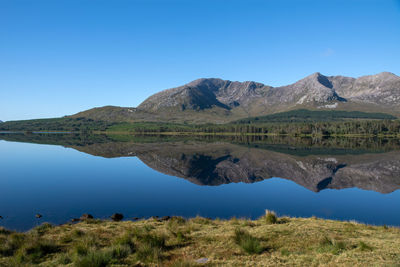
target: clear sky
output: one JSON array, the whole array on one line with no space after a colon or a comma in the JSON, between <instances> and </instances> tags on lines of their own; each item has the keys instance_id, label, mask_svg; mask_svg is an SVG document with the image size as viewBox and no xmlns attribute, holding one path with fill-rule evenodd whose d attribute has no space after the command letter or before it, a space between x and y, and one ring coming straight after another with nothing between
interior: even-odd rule
<instances>
[{"instance_id":1,"label":"clear sky","mask_svg":"<svg viewBox=\"0 0 400 267\"><path fill-rule=\"evenodd\" d=\"M140 0L90 0L0 0L0 121L64 116L97 106L112 105L135 107L150 95L161 90L181 85L201 77L215 77L238 81L252 80L275 86L288 84L317 71L327 75L344 75L356 77L386 71L400 75L400 0L324 0L320 1L304 0L282 1L230 0Z\"/></svg>"}]
</instances>

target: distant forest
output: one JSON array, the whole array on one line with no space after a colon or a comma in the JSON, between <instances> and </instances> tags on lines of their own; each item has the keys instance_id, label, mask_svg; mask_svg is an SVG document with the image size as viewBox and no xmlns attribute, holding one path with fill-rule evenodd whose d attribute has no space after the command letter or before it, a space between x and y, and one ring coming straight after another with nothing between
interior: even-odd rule
<instances>
[{"instance_id":1,"label":"distant forest","mask_svg":"<svg viewBox=\"0 0 400 267\"><path fill-rule=\"evenodd\" d=\"M46 119L19 121L12 121L0 123L0 131L21 131L25 132L44 131L79 132L114 132L137 133L169 133L228 134L243 135L248 134L271 135L314 136L355 135L367 135L371 136L384 135L389 135L400 136L400 121L391 115L379 113L347 112L345 111L319 111L297 110L255 118L251 118L226 124L199 124L147 122L119 122L97 121L85 118L72 118L68 117L52 119Z\"/></svg>"},{"instance_id":2,"label":"distant forest","mask_svg":"<svg viewBox=\"0 0 400 267\"><path fill-rule=\"evenodd\" d=\"M131 124L127 123L114 125L108 129L112 131L146 133L146 132L159 133L187 132L213 134L221 134L225 133L236 134L269 134L284 135L303 136L308 135L315 136L320 135L324 136L341 135L400 135L400 121L381 120L383 121L356 121L334 122L299 122L283 123L279 122L242 124L237 123L233 124L227 124L217 125L213 124L203 125L190 125L170 124L148 123L141 123Z\"/></svg>"},{"instance_id":3,"label":"distant forest","mask_svg":"<svg viewBox=\"0 0 400 267\"><path fill-rule=\"evenodd\" d=\"M398 119L394 116L389 114L381 113L371 113L356 111L322 110L313 110L299 109L290 111L272 114L264 116L250 118L246 119L242 119L237 121L239 123L249 123L272 122L306 122L329 121L340 121L348 119L386 119L391 120Z\"/></svg>"}]
</instances>

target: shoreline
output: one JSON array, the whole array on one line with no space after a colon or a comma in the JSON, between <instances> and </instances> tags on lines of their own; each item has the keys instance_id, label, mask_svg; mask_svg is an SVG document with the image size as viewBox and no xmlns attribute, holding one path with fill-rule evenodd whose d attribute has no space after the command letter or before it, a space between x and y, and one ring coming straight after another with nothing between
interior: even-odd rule
<instances>
[{"instance_id":1,"label":"shoreline","mask_svg":"<svg viewBox=\"0 0 400 267\"><path fill-rule=\"evenodd\" d=\"M72 218L64 222L60 223L54 223L47 221L41 214L36 214L37 223L30 228L25 230L20 230L8 228L0 225L0 230L2 229L8 231L18 233L27 233L33 230L34 228L39 227L43 224L47 224L53 227L60 227L70 225L75 225L79 223L86 222L100 222L104 223L111 222L127 222L154 221L162 222L177 219L182 219L187 221L195 219L200 218L211 221L229 221L233 220L252 221L258 221L265 216L255 217L255 219L244 217L239 217L235 216L226 218L217 217L213 218L198 215L194 217L186 217L178 215L157 216L141 217L129 217L125 218L123 214L116 213L110 216L106 217L96 217L86 213L79 218ZM307 217L296 217L288 215L283 215L278 217L275 212L271 211L277 218L304 219L304 220L313 219L324 221L332 221L340 223L353 223L370 227L380 227L400 229L400 225L380 224L367 223L353 219L346 220L334 219L313 216ZM0 216L0 222L8 217ZM117 215L118 219L114 219L115 215Z\"/></svg>"},{"instance_id":2,"label":"shoreline","mask_svg":"<svg viewBox=\"0 0 400 267\"><path fill-rule=\"evenodd\" d=\"M92 131L88 132L76 131L0 131L0 134L83 134L88 135L92 134L101 135L127 135L138 136L142 135L163 136L279 136L283 137L306 138L316 138L314 137L323 138L400 138L400 134L375 134L377 135L369 134L333 134L329 135L313 134L290 134L268 133L246 133L224 132L215 132L211 133L207 132L189 132L144 132L122 131Z\"/></svg>"},{"instance_id":3,"label":"shoreline","mask_svg":"<svg viewBox=\"0 0 400 267\"><path fill-rule=\"evenodd\" d=\"M277 217L272 211L255 220L233 218L226 220L198 217L186 219L179 217L170 217L143 219L135 221L127 220L117 221L88 218L76 223L71 223L55 226L45 223L24 233L13 232L0 227L0 252L0 265L8 266L12 263L33 266L39 264L46 266L86 266L85 262L102 262L98 266L107 266L112 263L121 266L234 266L240 265L253 266L268 266L341 265L345 266L394 265L400 261L400 227L374 226L350 221L339 221L315 218Z\"/></svg>"}]
</instances>

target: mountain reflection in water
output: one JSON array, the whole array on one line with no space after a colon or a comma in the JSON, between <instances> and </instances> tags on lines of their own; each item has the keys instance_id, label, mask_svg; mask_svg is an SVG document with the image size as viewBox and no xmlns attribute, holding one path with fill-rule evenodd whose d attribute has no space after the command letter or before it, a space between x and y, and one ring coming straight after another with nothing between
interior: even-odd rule
<instances>
[{"instance_id":1,"label":"mountain reflection in water","mask_svg":"<svg viewBox=\"0 0 400 267\"><path fill-rule=\"evenodd\" d=\"M70 134L1 134L0 139L12 141L59 145L72 148L91 155L109 158L122 157L137 157L148 166L157 171L165 174L183 178L195 184L213 186L231 183L253 183L274 177L290 180L312 191L317 192L326 189L341 189L355 187L366 190L371 190L386 194L394 191L400 188L400 141L395 139L364 139L360 138L336 139L287 138L281 137L250 137L246 136L220 137L197 137L193 138L183 137L90 135L86 136Z\"/></svg>"}]
</instances>

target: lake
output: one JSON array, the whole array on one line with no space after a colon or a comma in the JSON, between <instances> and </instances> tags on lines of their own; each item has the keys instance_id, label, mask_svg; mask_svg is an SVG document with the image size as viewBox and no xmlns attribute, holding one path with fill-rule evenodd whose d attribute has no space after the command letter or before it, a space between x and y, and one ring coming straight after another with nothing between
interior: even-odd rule
<instances>
[{"instance_id":1,"label":"lake","mask_svg":"<svg viewBox=\"0 0 400 267\"><path fill-rule=\"evenodd\" d=\"M117 212L124 214L125 218L176 215L187 217L201 216L215 218L247 217L256 218L264 214L265 209L272 210L281 216L316 217L344 220L353 220L370 224L400 226L400 141L395 139L330 138L320 139L304 138L240 136L222 137L187 137L153 136L53 134L4 134L0 135L0 212L0 225L10 229L27 230L43 222L62 224L79 217L84 213L89 213L98 218L107 218ZM37 213L44 217L35 219Z\"/></svg>"}]
</instances>

